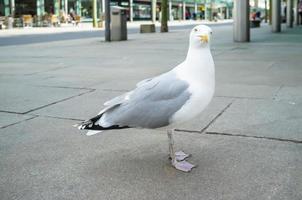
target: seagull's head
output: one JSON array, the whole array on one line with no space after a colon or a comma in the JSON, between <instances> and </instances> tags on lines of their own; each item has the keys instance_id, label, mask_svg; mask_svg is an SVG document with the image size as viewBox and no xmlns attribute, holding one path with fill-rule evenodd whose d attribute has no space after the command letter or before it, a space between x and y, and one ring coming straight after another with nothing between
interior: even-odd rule
<instances>
[{"instance_id":1,"label":"seagull's head","mask_svg":"<svg viewBox=\"0 0 302 200\"><path fill-rule=\"evenodd\" d=\"M212 29L209 27L205 25L198 25L193 28L190 34L190 45L198 48L203 47L208 47L211 39L212 33Z\"/></svg>"}]
</instances>

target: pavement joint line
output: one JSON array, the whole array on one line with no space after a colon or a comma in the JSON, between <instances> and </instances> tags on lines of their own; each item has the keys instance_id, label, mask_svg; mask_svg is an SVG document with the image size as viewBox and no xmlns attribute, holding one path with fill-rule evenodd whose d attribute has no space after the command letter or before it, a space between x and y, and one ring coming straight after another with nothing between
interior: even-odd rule
<instances>
[{"instance_id":1,"label":"pavement joint line","mask_svg":"<svg viewBox=\"0 0 302 200\"><path fill-rule=\"evenodd\" d=\"M267 70L268 71L270 71L276 63L277 62L272 62L268 65Z\"/></svg>"},{"instance_id":2,"label":"pavement joint line","mask_svg":"<svg viewBox=\"0 0 302 200\"><path fill-rule=\"evenodd\" d=\"M230 96L218 95L213 97L223 98L227 98L238 99L246 99L259 100L263 100L268 98L258 97L244 97L234 96Z\"/></svg>"},{"instance_id":3,"label":"pavement joint line","mask_svg":"<svg viewBox=\"0 0 302 200\"><path fill-rule=\"evenodd\" d=\"M33 116L33 117L23 120L10 124L3 126L0 127L0 129L2 129L15 125L22 123L26 121L28 121L36 118L39 116Z\"/></svg>"},{"instance_id":4,"label":"pavement joint line","mask_svg":"<svg viewBox=\"0 0 302 200\"><path fill-rule=\"evenodd\" d=\"M231 102L214 117L206 126L199 131L190 130L182 129L175 129L175 131L191 132L192 133L202 133L211 125L227 110L233 103L233 101Z\"/></svg>"},{"instance_id":5,"label":"pavement joint line","mask_svg":"<svg viewBox=\"0 0 302 200\"><path fill-rule=\"evenodd\" d=\"M31 86L40 87L53 88L68 89L84 90L90 90L92 92L96 90L97 89L92 88L82 87L77 87L61 86L57 86L41 85L33 85Z\"/></svg>"},{"instance_id":6,"label":"pavement joint line","mask_svg":"<svg viewBox=\"0 0 302 200\"><path fill-rule=\"evenodd\" d=\"M117 89L101 89L102 91L111 92L128 92L131 90Z\"/></svg>"},{"instance_id":7,"label":"pavement joint line","mask_svg":"<svg viewBox=\"0 0 302 200\"><path fill-rule=\"evenodd\" d=\"M239 49L239 50L243 48L244 47L233 47L229 49L220 50L222 51L216 54L215 55L215 60L217 60L216 57L219 59L218 57L226 53L233 52L234 52L234 51Z\"/></svg>"},{"instance_id":8,"label":"pavement joint line","mask_svg":"<svg viewBox=\"0 0 302 200\"><path fill-rule=\"evenodd\" d=\"M277 96L278 94L284 86L284 84L280 85L279 87L273 96L272 100L273 98L273 100L277 100Z\"/></svg>"},{"instance_id":9,"label":"pavement joint line","mask_svg":"<svg viewBox=\"0 0 302 200\"><path fill-rule=\"evenodd\" d=\"M217 56L218 58L219 56L224 54L228 52L228 50L223 50L220 52L215 54L215 60ZM216 52L217 52L217 51L216 50Z\"/></svg>"},{"instance_id":10,"label":"pavement joint line","mask_svg":"<svg viewBox=\"0 0 302 200\"><path fill-rule=\"evenodd\" d=\"M241 134L236 134L221 132L214 132L208 131L210 132L204 132L191 130L187 130L175 129L175 131L180 132L195 133L207 135L217 135L222 136L239 137L248 138L259 139L270 140L282 142L286 142L298 144L302 144L302 140L287 139L283 138L268 137L264 136L256 136Z\"/></svg>"},{"instance_id":11,"label":"pavement joint line","mask_svg":"<svg viewBox=\"0 0 302 200\"><path fill-rule=\"evenodd\" d=\"M55 71L62 69L64 69L72 67L73 66L64 66L62 67L56 67L48 70L36 72L25 74L23 75L28 76L30 76L39 74L48 72Z\"/></svg>"},{"instance_id":12,"label":"pavement joint line","mask_svg":"<svg viewBox=\"0 0 302 200\"><path fill-rule=\"evenodd\" d=\"M288 139L283 138L279 138L263 136L256 136L241 134L236 134L221 132L206 132L203 134L212 135L219 135L235 137L240 137L251 138L260 139L271 140L283 142L287 142L299 144L302 144L302 140Z\"/></svg>"},{"instance_id":13,"label":"pavement joint line","mask_svg":"<svg viewBox=\"0 0 302 200\"><path fill-rule=\"evenodd\" d=\"M76 95L74 95L70 97L65 98L58 101L57 101L44 105L30 110L22 113L20 114L27 114L31 112L36 111L49 106L62 102L67 101L65 100L73 99L73 98L81 96L85 94L90 93L96 90L90 90Z\"/></svg>"},{"instance_id":14,"label":"pavement joint line","mask_svg":"<svg viewBox=\"0 0 302 200\"><path fill-rule=\"evenodd\" d=\"M85 120L83 119L71 118L61 117L46 115L42 115L36 114L37 117L51 118L55 119L68 120L73 121L77 121L80 122Z\"/></svg>"},{"instance_id":15,"label":"pavement joint line","mask_svg":"<svg viewBox=\"0 0 302 200\"><path fill-rule=\"evenodd\" d=\"M233 103L235 101L232 101L221 111L207 124L200 132L202 133L211 125L226 111Z\"/></svg>"},{"instance_id":16,"label":"pavement joint line","mask_svg":"<svg viewBox=\"0 0 302 200\"><path fill-rule=\"evenodd\" d=\"M23 115L23 113L17 112L12 111L0 110L0 112L5 113L14 114L18 114Z\"/></svg>"}]
</instances>

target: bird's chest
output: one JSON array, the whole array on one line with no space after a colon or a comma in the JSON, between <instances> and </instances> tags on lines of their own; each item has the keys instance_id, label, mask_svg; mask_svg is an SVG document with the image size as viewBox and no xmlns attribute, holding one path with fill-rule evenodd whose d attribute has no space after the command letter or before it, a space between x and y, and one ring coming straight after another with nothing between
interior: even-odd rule
<instances>
[{"instance_id":1,"label":"bird's chest","mask_svg":"<svg viewBox=\"0 0 302 200\"><path fill-rule=\"evenodd\" d=\"M195 70L195 73L191 73L190 71L179 71L181 78L189 83L189 87L188 89L191 95L187 102L184 104L180 110L176 112L171 121L176 123L183 122L187 121L195 117L201 113L210 102L213 96L214 92L215 84L215 80L214 73L213 73L209 71L201 71Z\"/></svg>"}]
</instances>

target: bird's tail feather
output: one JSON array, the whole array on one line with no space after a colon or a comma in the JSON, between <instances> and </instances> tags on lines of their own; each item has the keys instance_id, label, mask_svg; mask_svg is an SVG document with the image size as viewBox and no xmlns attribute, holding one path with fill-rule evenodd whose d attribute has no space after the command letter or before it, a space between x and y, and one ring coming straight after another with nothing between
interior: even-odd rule
<instances>
[{"instance_id":1,"label":"bird's tail feather","mask_svg":"<svg viewBox=\"0 0 302 200\"><path fill-rule=\"evenodd\" d=\"M102 130L103 127L101 126L96 123L100 118L103 115L101 114L99 115L98 115L90 119L85 121L78 124L75 124L74 127L76 127L80 130L86 129L91 130Z\"/></svg>"},{"instance_id":2,"label":"bird's tail feather","mask_svg":"<svg viewBox=\"0 0 302 200\"><path fill-rule=\"evenodd\" d=\"M103 131L89 130L88 131L86 134L86 136L91 136L102 132Z\"/></svg>"},{"instance_id":3,"label":"bird's tail feather","mask_svg":"<svg viewBox=\"0 0 302 200\"><path fill-rule=\"evenodd\" d=\"M127 126L125 126L113 125L108 127L104 127L100 125L97 123L96 122L100 119L103 114L104 113L102 113L90 119L78 124L75 124L74 127L76 127L80 130L86 129L87 130L93 130L92 132L88 132L87 135L93 135L93 131L109 130L114 129L118 129L131 128Z\"/></svg>"}]
</instances>

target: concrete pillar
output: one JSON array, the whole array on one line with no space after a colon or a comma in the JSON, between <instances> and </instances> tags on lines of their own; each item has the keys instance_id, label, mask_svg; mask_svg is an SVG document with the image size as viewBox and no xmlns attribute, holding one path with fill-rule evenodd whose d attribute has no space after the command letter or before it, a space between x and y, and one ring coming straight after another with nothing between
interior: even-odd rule
<instances>
[{"instance_id":1,"label":"concrete pillar","mask_svg":"<svg viewBox=\"0 0 302 200\"><path fill-rule=\"evenodd\" d=\"M92 0L92 13L93 17L92 15L93 21L93 26L94 28L98 27L98 15L97 4L97 0Z\"/></svg>"},{"instance_id":2,"label":"concrete pillar","mask_svg":"<svg viewBox=\"0 0 302 200\"><path fill-rule=\"evenodd\" d=\"M294 20L294 25L299 25L299 16L298 7L298 3L299 1L298 0L294 0L294 18L293 22Z\"/></svg>"},{"instance_id":3,"label":"concrete pillar","mask_svg":"<svg viewBox=\"0 0 302 200\"><path fill-rule=\"evenodd\" d=\"M65 1L65 7L64 7L66 15L68 12L69 14L68 5L68 0L62 0Z\"/></svg>"},{"instance_id":4,"label":"concrete pillar","mask_svg":"<svg viewBox=\"0 0 302 200\"><path fill-rule=\"evenodd\" d=\"M10 4L9 0L4 0L4 16L9 16L11 13Z\"/></svg>"},{"instance_id":5,"label":"concrete pillar","mask_svg":"<svg viewBox=\"0 0 302 200\"><path fill-rule=\"evenodd\" d=\"M229 19L230 18L229 11L230 10L228 6L226 8L226 19Z\"/></svg>"},{"instance_id":6,"label":"concrete pillar","mask_svg":"<svg viewBox=\"0 0 302 200\"><path fill-rule=\"evenodd\" d=\"M287 0L287 17L286 21L287 23L287 27L292 28L293 26L293 0Z\"/></svg>"},{"instance_id":7,"label":"concrete pillar","mask_svg":"<svg viewBox=\"0 0 302 200\"><path fill-rule=\"evenodd\" d=\"M219 12L220 10L220 16L224 17L222 18L225 19L225 17L223 13L223 9L225 8L220 8Z\"/></svg>"},{"instance_id":8,"label":"concrete pillar","mask_svg":"<svg viewBox=\"0 0 302 200\"><path fill-rule=\"evenodd\" d=\"M204 7L204 19L207 20L208 19L207 6L207 1L205 0Z\"/></svg>"},{"instance_id":9,"label":"concrete pillar","mask_svg":"<svg viewBox=\"0 0 302 200\"><path fill-rule=\"evenodd\" d=\"M110 26L111 22L110 7L110 0L105 0L105 7L104 5L105 9L105 41L110 42L111 40L111 33Z\"/></svg>"},{"instance_id":10,"label":"concrete pillar","mask_svg":"<svg viewBox=\"0 0 302 200\"><path fill-rule=\"evenodd\" d=\"M79 16L81 16L81 0L76 0L76 14Z\"/></svg>"},{"instance_id":11,"label":"concrete pillar","mask_svg":"<svg viewBox=\"0 0 302 200\"><path fill-rule=\"evenodd\" d=\"M15 0L10 0L10 14L13 16L15 16Z\"/></svg>"},{"instance_id":12,"label":"concrete pillar","mask_svg":"<svg viewBox=\"0 0 302 200\"><path fill-rule=\"evenodd\" d=\"M45 13L45 5L44 0L38 0L36 1L37 17L38 17L37 24L38 26L42 26L42 18Z\"/></svg>"},{"instance_id":13,"label":"concrete pillar","mask_svg":"<svg viewBox=\"0 0 302 200\"><path fill-rule=\"evenodd\" d=\"M208 16L210 21L214 20L213 19L213 0L210 0L209 8L208 12L209 10Z\"/></svg>"},{"instance_id":14,"label":"concrete pillar","mask_svg":"<svg viewBox=\"0 0 302 200\"><path fill-rule=\"evenodd\" d=\"M59 14L60 5L59 4L59 0L53 0L54 8L54 14L58 16Z\"/></svg>"},{"instance_id":15,"label":"concrete pillar","mask_svg":"<svg viewBox=\"0 0 302 200\"><path fill-rule=\"evenodd\" d=\"M60 5L61 7L60 6L61 10L65 12L65 0L61 0L60 3L62 4Z\"/></svg>"},{"instance_id":16,"label":"concrete pillar","mask_svg":"<svg viewBox=\"0 0 302 200\"><path fill-rule=\"evenodd\" d=\"M272 0L272 32L278 33L276 32L281 32L281 1L279 0Z\"/></svg>"},{"instance_id":17,"label":"concrete pillar","mask_svg":"<svg viewBox=\"0 0 302 200\"><path fill-rule=\"evenodd\" d=\"M194 6L194 11L197 17L198 8L196 0Z\"/></svg>"},{"instance_id":18,"label":"concrete pillar","mask_svg":"<svg viewBox=\"0 0 302 200\"><path fill-rule=\"evenodd\" d=\"M268 17L267 6L267 0L264 0L265 8L265 17L264 20L266 24L267 22Z\"/></svg>"},{"instance_id":19,"label":"concrete pillar","mask_svg":"<svg viewBox=\"0 0 302 200\"><path fill-rule=\"evenodd\" d=\"M42 17L44 15L45 11L45 5L44 0L38 0L36 1L37 5L36 3L37 7L37 15L38 17Z\"/></svg>"},{"instance_id":20,"label":"concrete pillar","mask_svg":"<svg viewBox=\"0 0 302 200\"><path fill-rule=\"evenodd\" d=\"M272 0L269 0L269 24L272 25Z\"/></svg>"},{"instance_id":21,"label":"concrete pillar","mask_svg":"<svg viewBox=\"0 0 302 200\"><path fill-rule=\"evenodd\" d=\"M130 20L132 23L133 19L133 0L129 0L130 14Z\"/></svg>"},{"instance_id":22,"label":"concrete pillar","mask_svg":"<svg viewBox=\"0 0 302 200\"><path fill-rule=\"evenodd\" d=\"M151 5L152 3L152 10L151 8L152 12L152 22L155 23L156 21L156 0L152 0Z\"/></svg>"},{"instance_id":23,"label":"concrete pillar","mask_svg":"<svg viewBox=\"0 0 302 200\"><path fill-rule=\"evenodd\" d=\"M105 0L101 0L102 5L101 8L101 12L104 13L105 13Z\"/></svg>"},{"instance_id":24,"label":"concrete pillar","mask_svg":"<svg viewBox=\"0 0 302 200\"><path fill-rule=\"evenodd\" d=\"M172 21L173 19L172 6L172 0L169 0L169 7L168 5L169 9L168 7L169 11L169 21Z\"/></svg>"},{"instance_id":25,"label":"concrete pillar","mask_svg":"<svg viewBox=\"0 0 302 200\"><path fill-rule=\"evenodd\" d=\"M249 0L234 0L234 7L233 20L234 18L233 31L234 41L239 42L249 42L250 40L250 31L249 12Z\"/></svg>"},{"instance_id":26,"label":"concrete pillar","mask_svg":"<svg viewBox=\"0 0 302 200\"><path fill-rule=\"evenodd\" d=\"M183 10L182 8L183 20L186 20L186 5L185 1L183 1L182 6Z\"/></svg>"}]
</instances>

